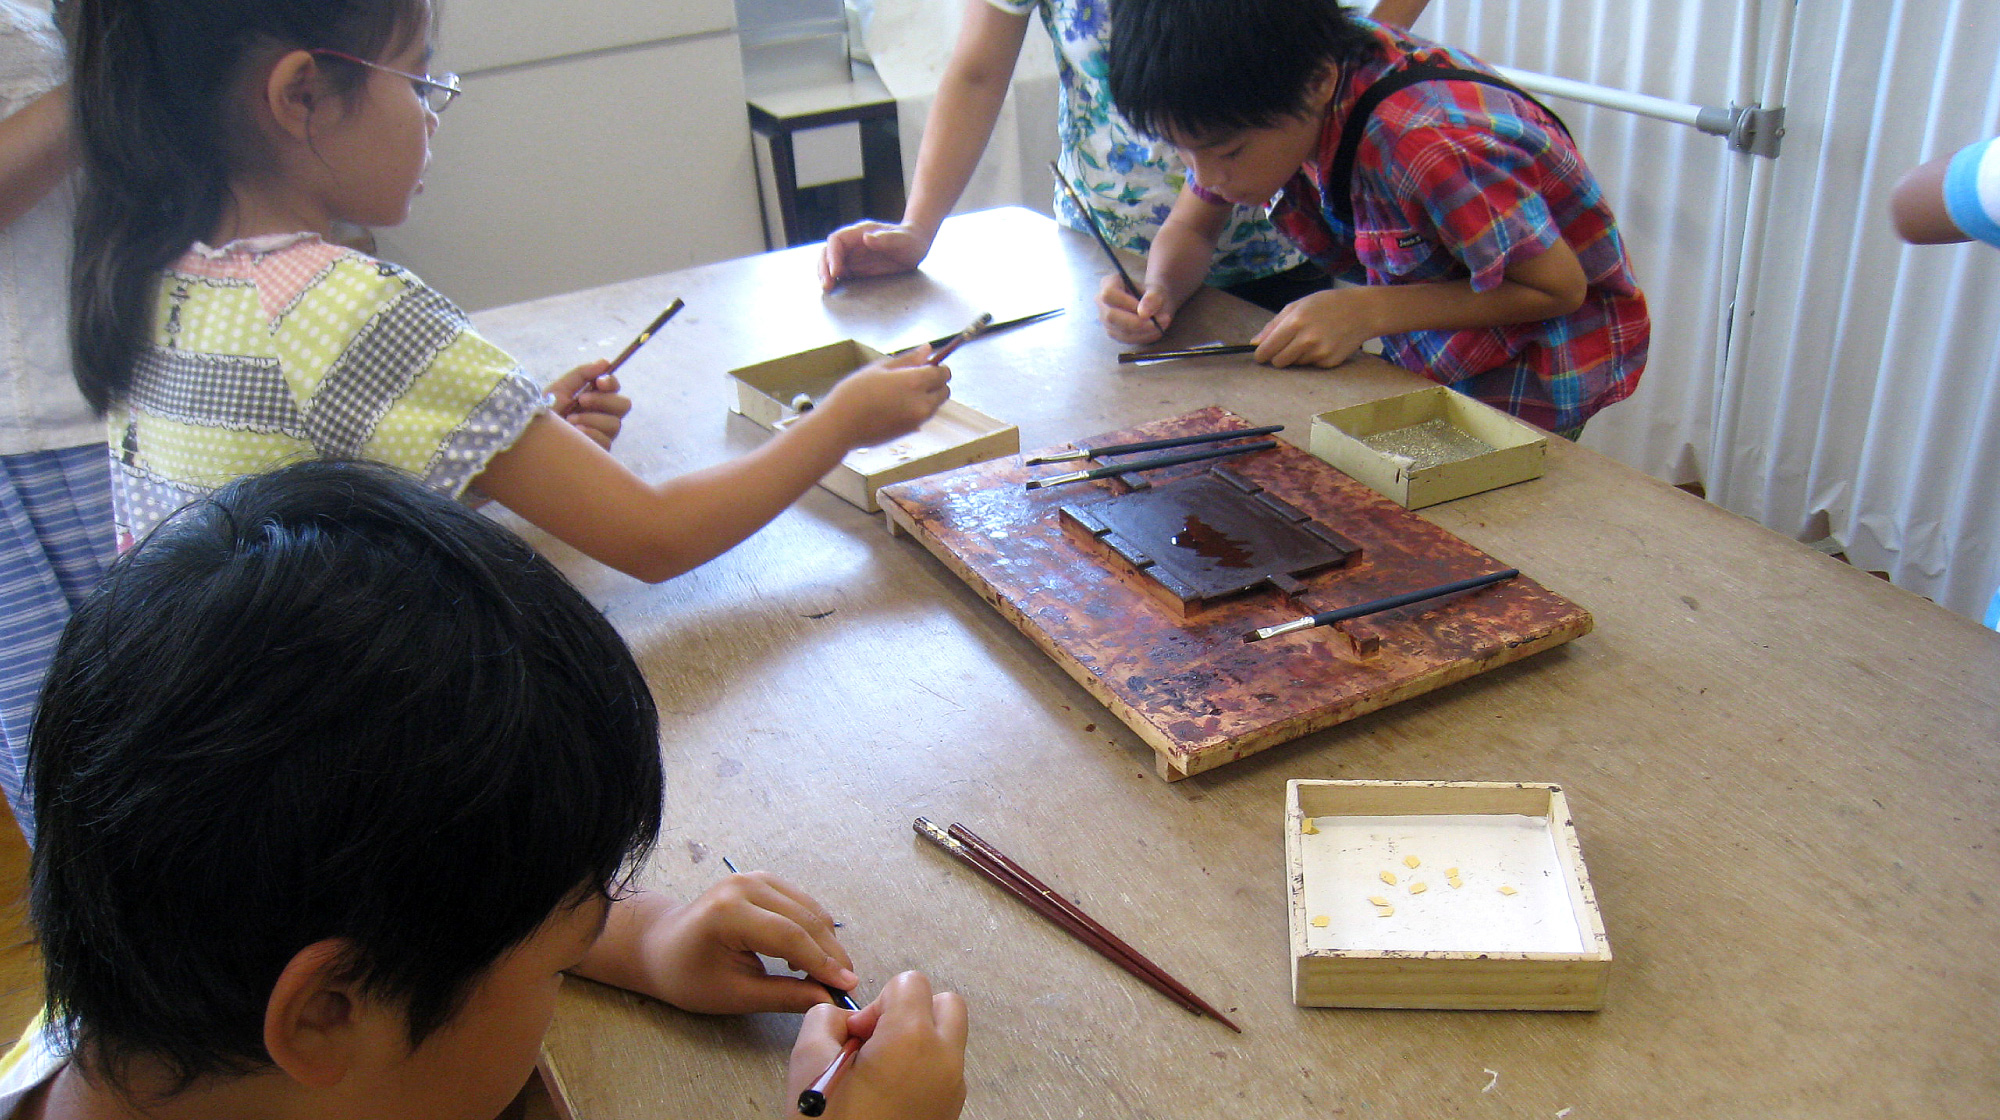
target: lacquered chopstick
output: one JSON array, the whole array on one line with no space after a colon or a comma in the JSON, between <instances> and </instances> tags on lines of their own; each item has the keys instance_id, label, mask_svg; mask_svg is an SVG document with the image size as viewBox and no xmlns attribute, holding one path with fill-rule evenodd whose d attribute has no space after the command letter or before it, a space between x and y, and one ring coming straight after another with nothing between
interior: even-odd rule
<instances>
[{"instance_id":1,"label":"lacquered chopstick","mask_svg":"<svg viewBox=\"0 0 2000 1120\"><path fill-rule=\"evenodd\" d=\"M1255 629L1245 633L1241 639L1247 644L1286 634L1368 615L1463 591L1472 590L1516 577L1521 573L1515 569L1507 569L1496 573L1470 578L1347 607L1318 613L1273 626Z\"/></svg>"},{"instance_id":2,"label":"lacquered chopstick","mask_svg":"<svg viewBox=\"0 0 2000 1120\"><path fill-rule=\"evenodd\" d=\"M920 817L913 823L917 833L968 865L987 879L1092 949L1121 967L1187 1011L1199 1015L1201 1010L1080 923L1064 911L1006 871L1003 867L959 840L926 818Z\"/></svg>"},{"instance_id":3,"label":"lacquered chopstick","mask_svg":"<svg viewBox=\"0 0 2000 1120\"><path fill-rule=\"evenodd\" d=\"M1029 491L1072 482L1093 480L1128 473L1156 469L1244 453L1271 449L1278 445L1272 440L1262 440L1236 446L1170 455L1127 463L1113 464L1072 473L1031 480L1025 484Z\"/></svg>"},{"instance_id":4,"label":"lacquered chopstick","mask_svg":"<svg viewBox=\"0 0 2000 1120\"><path fill-rule=\"evenodd\" d=\"M997 863L1031 889L1071 916L1076 921L1096 934L1136 965L1176 992L1184 1002L1241 1034L1240 1028L1220 1012L1095 920L1074 903L1052 890L1037 877L961 824L953 823L948 834Z\"/></svg>"},{"instance_id":5,"label":"lacquered chopstick","mask_svg":"<svg viewBox=\"0 0 2000 1120\"><path fill-rule=\"evenodd\" d=\"M975 337L983 337L1016 327L1026 325L1064 313L1064 308L1052 309L1008 320L990 323L979 331ZM958 336L954 334L931 340L930 344L933 349L941 348Z\"/></svg>"},{"instance_id":6,"label":"lacquered chopstick","mask_svg":"<svg viewBox=\"0 0 2000 1120\"><path fill-rule=\"evenodd\" d=\"M1245 437L1275 434L1284 430L1284 424L1205 433L1130 443L1078 449L1025 459L1023 465L1033 465L1091 459L1114 455L1133 454Z\"/></svg>"},{"instance_id":7,"label":"lacquered chopstick","mask_svg":"<svg viewBox=\"0 0 2000 1120\"><path fill-rule=\"evenodd\" d=\"M1093 214L1064 175L1055 161L1050 161L1049 166L1056 180L1084 220L1089 230L1121 278L1122 284L1135 301L1143 301L1143 294L1135 283ZM1155 318L1149 316L1148 321L1164 335L1164 330Z\"/></svg>"},{"instance_id":8,"label":"lacquered chopstick","mask_svg":"<svg viewBox=\"0 0 2000 1120\"><path fill-rule=\"evenodd\" d=\"M1129 364L1213 356L1222 356L1252 353L1258 348L1257 344L1229 344L1171 350L1121 352L1117 358L1120 363Z\"/></svg>"}]
</instances>

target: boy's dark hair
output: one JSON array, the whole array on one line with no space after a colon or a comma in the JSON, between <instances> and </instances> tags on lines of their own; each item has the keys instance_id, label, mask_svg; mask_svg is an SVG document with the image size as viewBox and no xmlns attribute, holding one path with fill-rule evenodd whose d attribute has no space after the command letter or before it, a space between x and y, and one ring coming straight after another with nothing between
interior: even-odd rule
<instances>
[{"instance_id":1,"label":"boy's dark hair","mask_svg":"<svg viewBox=\"0 0 2000 1120\"><path fill-rule=\"evenodd\" d=\"M1155 137L1205 138L1270 126L1305 112L1313 85L1327 69L1366 60L1374 51L1373 35L1335 0L1112 0L1108 86L1117 109L1136 130Z\"/></svg>"},{"instance_id":2,"label":"boy's dark hair","mask_svg":"<svg viewBox=\"0 0 2000 1120\"><path fill-rule=\"evenodd\" d=\"M72 123L84 173L76 224L71 282L71 344L75 377L84 396L101 413L126 392L150 332L157 275L198 241L213 235L226 206L230 171L261 156L247 140L249 126L238 94L250 62L284 49L329 49L372 60L430 29L428 0L66 0L62 21L71 56ZM356 64L324 55L317 57L344 100L360 89L368 70Z\"/></svg>"},{"instance_id":3,"label":"boy's dark hair","mask_svg":"<svg viewBox=\"0 0 2000 1120\"><path fill-rule=\"evenodd\" d=\"M32 732L31 761L41 831L32 858L31 908L43 951L51 1016L85 1070L119 1083L134 1057L162 1062L183 1088L198 1077L268 1068L262 1037L266 1003L281 972L300 949L332 937L352 943L344 968L367 991L406 1010L412 1047L450 1019L484 971L562 908L617 891L658 830L662 792L655 703L616 630L546 561L508 530L382 466L317 462L240 480L185 509L118 562L64 630Z\"/></svg>"}]
</instances>

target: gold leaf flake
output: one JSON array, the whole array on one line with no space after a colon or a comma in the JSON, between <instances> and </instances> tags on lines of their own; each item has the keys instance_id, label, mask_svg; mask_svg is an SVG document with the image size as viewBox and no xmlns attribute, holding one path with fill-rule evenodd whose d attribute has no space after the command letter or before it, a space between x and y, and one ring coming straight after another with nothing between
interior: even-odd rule
<instances>
[{"instance_id":1,"label":"gold leaf flake","mask_svg":"<svg viewBox=\"0 0 2000 1120\"><path fill-rule=\"evenodd\" d=\"M1516 889L1509 885L1503 885L1497 889L1504 895L1512 896L1518 893Z\"/></svg>"},{"instance_id":2,"label":"gold leaf flake","mask_svg":"<svg viewBox=\"0 0 2000 1120\"><path fill-rule=\"evenodd\" d=\"M1403 863L1409 868L1414 869L1420 866L1421 862L1418 857L1411 855L1404 858Z\"/></svg>"},{"instance_id":3,"label":"gold leaf flake","mask_svg":"<svg viewBox=\"0 0 2000 1120\"><path fill-rule=\"evenodd\" d=\"M1409 888L1409 893L1413 895L1424 893L1427 889L1427 884L1420 881L1411 884Z\"/></svg>"},{"instance_id":4,"label":"gold leaf flake","mask_svg":"<svg viewBox=\"0 0 2000 1120\"><path fill-rule=\"evenodd\" d=\"M1394 915L1394 908L1386 905L1378 908L1378 917L1386 918Z\"/></svg>"},{"instance_id":5,"label":"gold leaf flake","mask_svg":"<svg viewBox=\"0 0 2000 1120\"><path fill-rule=\"evenodd\" d=\"M1302 818L1302 825L1301 832L1305 835L1315 835L1320 833L1311 817Z\"/></svg>"},{"instance_id":6,"label":"gold leaf flake","mask_svg":"<svg viewBox=\"0 0 2000 1120\"><path fill-rule=\"evenodd\" d=\"M1379 876L1383 882L1389 885L1396 885L1397 881L1397 877L1393 872L1387 871L1381 871Z\"/></svg>"},{"instance_id":7,"label":"gold leaf flake","mask_svg":"<svg viewBox=\"0 0 2000 1120\"><path fill-rule=\"evenodd\" d=\"M1327 927L1330 923L1330 917L1322 914L1311 918L1311 923L1314 927L1323 928Z\"/></svg>"},{"instance_id":8,"label":"gold leaf flake","mask_svg":"<svg viewBox=\"0 0 2000 1120\"><path fill-rule=\"evenodd\" d=\"M1381 896L1371 896L1368 900L1371 904L1380 907L1389 905L1387 899Z\"/></svg>"}]
</instances>

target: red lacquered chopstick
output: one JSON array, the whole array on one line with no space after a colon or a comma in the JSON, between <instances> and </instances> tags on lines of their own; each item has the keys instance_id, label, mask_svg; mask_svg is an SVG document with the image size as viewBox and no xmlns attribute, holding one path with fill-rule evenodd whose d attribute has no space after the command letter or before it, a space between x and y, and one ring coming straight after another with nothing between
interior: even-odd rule
<instances>
[{"instance_id":1,"label":"red lacquered chopstick","mask_svg":"<svg viewBox=\"0 0 2000 1120\"><path fill-rule=\"evenodd\" d=\"M1135 950L1069 900L1053 891L1037 877L961 824L953 823L949 834L971 848L995 861L1029 888L1061 909L1078 923L1101 938L1145 972L1173 990L1186 1004L1241 1033L1240 1028L1216 1009L1147 958Z\"/></svg>"},{"instance_id":2,"label":"red lacquered chopstick","mask_svg":"<svg viewBox=\"0 0 2000 1120\"><path fill-rule=\"evenodd\" d=\"M1185 1009L1196 1014L1208 1014L1240 1034L1240 1028L1200 1000L1136 952L1092 921L1078 920L1082 912L1044 887L1039 890L1017 876L1009 866L1012 861L976 848L921 816L914 825L917 832L954 856L1064 930Z\"/></svg>"}]
</instances>

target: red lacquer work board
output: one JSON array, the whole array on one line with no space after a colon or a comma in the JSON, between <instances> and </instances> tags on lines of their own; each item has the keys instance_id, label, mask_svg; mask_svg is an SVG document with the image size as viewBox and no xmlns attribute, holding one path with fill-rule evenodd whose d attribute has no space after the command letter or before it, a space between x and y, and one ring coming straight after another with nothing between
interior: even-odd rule
<instances>
[{"instance_id":1,"label":"red lacquer work board","mask_svg":"<svg viewBox=\"0 0 2000 1120\"><path fill-rule=\"evenodd\" d=\"M1307 452L1282 442L1275 448L1217 461L1360 546L1362 553L1342 566L1303 578L1306 593L1290 601L1272 589L1217 603L1185 621L1162 604L1140 574L1064 532L1059 507L1127 489L1109 478L1027 491L1027 479L1076 469L1077 464L1025 467L1021 456L1000 459L886 487L879 494L893 533L907 533L940 559L1154 749L1161 777L1177 780L1559 645L1592 629L1590 612L1523 576L1488 588L1378 614L1337 629L1323 627L1252 644L1241 641L1245 630L1494 571L1508 566L1376 493ZM1249 426L1227 410L1214 407L1078 441L1078 446L1099 446ZM1213 464L1197 463L1146 474L1155 487L1206 471Z\"/></svg>"}]
</instances>

